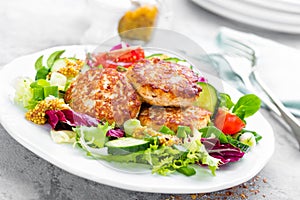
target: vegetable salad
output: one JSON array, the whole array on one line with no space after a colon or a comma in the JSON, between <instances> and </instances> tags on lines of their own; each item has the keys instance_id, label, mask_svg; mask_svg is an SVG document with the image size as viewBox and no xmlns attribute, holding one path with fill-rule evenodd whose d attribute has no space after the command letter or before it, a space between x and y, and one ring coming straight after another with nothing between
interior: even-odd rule
<instances>
[{"instance_id":1,"label":"vegetable salad","mask_svg":"<svg viewBox=\"0 0 300 200\"><path fill-rule=\"evenodd\" d=\"M163 125L157 130L142 124L138 118L127 119L123 124L109 123L104 119L98 119L85 113L79 113L64 101L64 96L69 87L79 74L91 69L98 68L102 69L109 68L125 73L137 63L146 60L160 60L192 68L187 61L161 54L146 55L142 47L130 47L122 45L117 45L107 52L103 52L96 55L88 53L85 61L75 57L64 57L65 50L53 52L46 60L42 54L35 63L36 76L31 78L20 77L17 81L14 102L26 109L25 118L37 125L50 124L52 128L49 133L55 143L71 143L86 152L87 156L109 162L139 163L151 166L152 172L162 175L177 173L189 176L196 175L196 167L207 167L214 176L218 168L229 163L239 161L246 153L250 153L262 137L257 132L247 129L247 118L255 114L260 109L260 99L253 94L248 94L239 98L237 102L233 102L229 94L220 92L204 77L199 77L197 84L201 89L201 93L194 105L210 113L207 124L199 129L179 123L175 131L170 127Z\"/></svg>"}]
</instances>

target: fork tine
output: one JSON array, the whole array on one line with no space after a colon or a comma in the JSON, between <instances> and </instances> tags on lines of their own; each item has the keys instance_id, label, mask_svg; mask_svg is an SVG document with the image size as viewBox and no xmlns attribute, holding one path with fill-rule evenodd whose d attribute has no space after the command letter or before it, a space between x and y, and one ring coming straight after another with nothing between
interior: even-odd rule
<instances>
[{"instance_id":1,"label":"fork tine","mask_svg":"<svg viewBox=\"0 0 300 200\"><path fill-rule=\"evenodd\" d=\"M232 52L237 55L242 56L246 58L251 61L252 66L255 66L256 64L256 52L254 49L247 45L238 41L227 36L223 36L220 32L217 36L217 39L218 45L229 50L229 52Z\"/></svg>"},{"instance_id":2,"label":"fork tine","mask_svg":"<svg viewBox=\"0 0 300 200\"><path fill-rule=\"evenodd\" d=\"M230 36L225 36L220 33L219 33L217 37L217 40L219 44L225 43L225 42L233 45L237 47L237 48L249 53L249 54L254 55L255 55L255 50L251 47L247 45L244 43L238 41L238 40L228 37Z\"/></svg>"},{"instance_id":3,"label":"fork tine","mask_svg":"<svg viewBox=\"0 0 300 200\"><path fill-rule=\"evenodd\" d=\"M244 51L237 46L230 43L224 42L222 47L224 50L228 50L227 54L228 53L229 53L233 55L237 55L247 58L249 60L250 60L254 57L252 55L247 52Z\"/></svg>"}]
</instances>

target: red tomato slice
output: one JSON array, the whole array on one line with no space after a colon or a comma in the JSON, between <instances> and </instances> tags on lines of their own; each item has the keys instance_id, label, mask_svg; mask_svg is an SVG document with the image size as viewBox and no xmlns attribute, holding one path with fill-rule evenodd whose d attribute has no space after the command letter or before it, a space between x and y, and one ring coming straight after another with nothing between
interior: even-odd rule
<instances>
[{"instance_id":1,"label":"red tomato slice","mask_svg":"<svg viewBox=\"0 0 300 200\"><path fill-rule=\"evenodd\" d=\"M219 108L218 112L214 121L215 126L219 129L225 134L234 134L239 132L245 127L245 123L236 115L225 110L221 108Z\"/></svg>"},{"instance_id":2,"label":"red tomato slice","mask_svg":"<svg viewBox=\"0 0 300 200\"><path fill-rule=\"evenodd\" d=\"M142 59L145 58L144 50L142 48L138 47L129 47L129 48L117 50L101 53L95 56L96 61L93 66L97 66L101 65L105 68L116 68L117 66L128 67L130 66L137 61Z\"/></svg>"}]
</instances>

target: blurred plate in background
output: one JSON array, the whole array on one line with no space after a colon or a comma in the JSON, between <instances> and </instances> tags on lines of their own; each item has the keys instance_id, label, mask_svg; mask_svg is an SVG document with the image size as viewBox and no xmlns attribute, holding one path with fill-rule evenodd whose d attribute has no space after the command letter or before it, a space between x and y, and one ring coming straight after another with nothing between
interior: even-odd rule
<instances>
[{"instance_id":1,"label":"blurred plate in background","mask_svg":"<svg viewBox=\"0 0 300 200\"><path fill-rule=\"evenodd\" d=\"M269 4L274 6L268 6L267 2L263 3L259 3L255 0L227 0L225 4L223 0L191 0L194 2L204 8L219 15L239 22L269 30L296 34L300 34L300 11L300 4L292 4L288 2L284 3L283 1L275 0L268 0ZM285 5L285 7L282 6L283 9L275 9L273 2L277 2L277 7L279 7L279 2ZM289 13L287 9L290 7L295 7Z\"/></svg>"}]
</instances>

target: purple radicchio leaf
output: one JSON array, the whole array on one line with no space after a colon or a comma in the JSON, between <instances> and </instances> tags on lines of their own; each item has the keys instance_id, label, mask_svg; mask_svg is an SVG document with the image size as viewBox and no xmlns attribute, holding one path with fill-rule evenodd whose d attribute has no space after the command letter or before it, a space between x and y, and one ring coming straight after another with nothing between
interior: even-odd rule
<instances>
[{"instance_id":1,"label":"purple radicchio leaf","mask_svg":"<svg viewBox=\"0 0 300 200\"><path fill-rule=\"evenodd\" d=\"M205 77L201 76L198 78L198 82L203 82L208 83L208 81Z\"/></svg>"},{"instance_id":2,"label":"purple radicchio leaf","mask_svg":"<svg viewBox=\"0 0 300 200\"><path fill-rule=\"evenodd\" d=\"M222 165L226 164L230 162L235 162L239 160L243 157L245 153L240 150L239 148L235 147L228 143L224 144L221 144L219 140L216 138L202 138L201 141L209 154L210 155L215 158L221 159Z\"/></svg>"},{"instance_id":3,"label":"purple radicchio leaf","mask_svg":"<svg viewBox=\"0 0 300 200\"><path fill-rule=\"evenodd\" d=\"M126 42L126 44L119 43L121 44L118 44L114 46L109 50L111 51L118 50L124 48L124 46L129 47L129 46Z\"/></svg>"},{"instance_id":4,"label":"purple radicchio leaf","mask_svg":"<svg viewBox=\"0 0 300 200\"><path fill-rule=\"evenodd\" d=\"M125 134L123 130L119 129L110 129L110 131L109 129L106 135L106 136L115 138L119 138L124 137Z\"/></svg>"},{"instance_id":5,"label":"purple radicchio leaf","mask_svg":"<svg viewBox=\"0 0 300 200\"><path fill-rule=\"evenodd\" d=\"M86 126L90 127L92 126L96 126L99 124L99 120L88 115L84 114L78 113L72 110L64 109L66 110L50 110L46 111L46 115L48 123L50 124L53 129L58 130L72 130L72 127L81 126Z\"/></svg>"}]
</instances>

